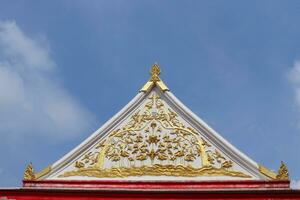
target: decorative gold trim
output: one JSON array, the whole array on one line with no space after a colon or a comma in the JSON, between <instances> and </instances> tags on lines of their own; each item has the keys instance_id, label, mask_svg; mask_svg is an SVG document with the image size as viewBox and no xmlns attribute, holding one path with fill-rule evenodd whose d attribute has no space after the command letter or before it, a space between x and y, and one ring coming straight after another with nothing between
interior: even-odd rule
<instances>
[{"instance_id":1,"label":"decorative gold trim","mask_svg":"<svg viewBox=\"0 0 300 200\"><path fill-rule=\"evenodd\" d=\"M39 179L41 177L46 175L51 172L52 168L53 167L49 166L45 168L41 171L37 173L35 173L35 179Z\"/></svg>"},{"instance_id":2,"label":"decorative gold trim","mask_svg":"<svg viewBox=\"0 0 300 200\"><path fill-rule=\"evenodd\" d=\"M76 171L65 172L65 173L59 176L60 177L80 176L84 176L102 178L114 178L119 177L140 176L183 176L187 177L206 176L229 176L246 178L250 178L252 177L241 172L233 171L222 168L215 168L211 166L207 166L200 168L195 168L191 166L187 166L179 165L176 166L172 165L166 165L156 164L151 166L146 166L146 165L139 167L134 166L129 168L125 167L105 169L96 169L94 168L80 169Z\"/></svg>"},{"instance_id":3,"label":"decorative gold trim","mask_svg":"<svg viewBox=\"0 0 300 200\"><path fill-rule=\"evenodd\" d=\"M284 162L282 160L281 163L280 167L278 171L278 176L277 174L276 179L281 180L289 180L289 174L288 169Z\"/></svg>"},{"instance_id":4,"label":"decorative gold trim","mask_svg":"<svg viewBox=\"0 0 300 200\"><path fill-rule=\"evenodd\" d=\"M168 91L169 91L169 89L164 83L161 79L160 81L157 81L156 84L163 92Z\"/></svg>"},{"instance_id":5,"label":"decorative gold trim","mask_svg":"<svg viewBox=\"0 0 300 200\"><path fill-rule=\"evenodd\" d=\"M272 179L276 179L277 175L276 173L270 170L262 165L259 165L259 171L263 174Z\"/></svg>"},{"instance_id":6,"label":"decorative gold trim","mask_svg":"<svg viewBox=\"0 0 300 200\"><path fill-rule=\"evenodd\" d=\"M35 180L35 176L33 166L31 162L27 165L27 166L24 173L23 180Z\"/></svg>"},{"instance_id":7,"label":"decorative gold trim","mask_svg":"<svg viewBox=\"0 0 300 200\"><path fill-rule=\"evenodd\" d=\"M140 91L141 92L148 92L154 85L155 84L151 81L150 81L146 82L146 83L142 88Z\"/></svg>"},{"instance_id":8,"label":"decorative gold trim","mask_svg":"<svg viewBox=\"0 0 300 200\"><path fill-rule=\"evenodd\" d=\"M144 85L140 91L141 92L148 92L152 87L156 85L157 86L164 92L167 91L169 91L169 89L163 82L160 78L159 76L161 72L159 65L156 62L152 67L150 71L151 76L149 81Z\"/></svg>"}]
</instances>

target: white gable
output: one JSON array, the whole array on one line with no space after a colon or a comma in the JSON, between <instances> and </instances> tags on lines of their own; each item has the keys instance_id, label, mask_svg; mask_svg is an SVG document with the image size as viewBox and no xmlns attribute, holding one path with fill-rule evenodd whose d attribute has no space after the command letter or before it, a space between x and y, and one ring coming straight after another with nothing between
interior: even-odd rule
<instances>
[{"instance_id":1,"label":"white gable","mask_svg":"<svg viewBox=\"0 0 300 200\"><path fill-rule=\"evenodd\" d=\"M157 74L151 78L133 100L111 119L76 148L52 165L50 170L39 177L40 180L48 179L81 180L121 179L132 180L229 180L240 179L249 180L254 179L265 180L270 178L260 172L258 164L253 161L235 148L179 101L168 89L158 76L159 70Z\"/></svg>"}]
</instances>

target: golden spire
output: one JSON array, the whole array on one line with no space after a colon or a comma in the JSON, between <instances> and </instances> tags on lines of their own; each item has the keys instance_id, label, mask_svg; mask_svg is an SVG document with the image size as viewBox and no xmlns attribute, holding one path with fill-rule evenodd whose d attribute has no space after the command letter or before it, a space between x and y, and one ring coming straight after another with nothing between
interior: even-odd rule
<instances>
[{"instance_id":1,"label":"golden spire","mask_svg":"<svg viewBox=\"0 0 300 200\"><path fill-rule=\"evenodd\" d=\"M161 72L160 69L159 65L156 63L152 66L150 73L151 75L151 81L156 82L160 80L159 76Z\"/></svg>"},{"instance_id":2,"label":"golden spire","mask_svg":"<svg viewBox=\"0 0 300 200\"><path fill-rule=\"evenodd\" d=\"M35 178L33 166L31 162L30 162L26 168L24 174L23 180L35 180Z\"/></svg>"},{"instance_id":3,"label":"golden spire","mask_svg":"<svg viewBox=\"0 0 300 200\"><path fill-rule=\"evenodd\" d=\"M166 92L164 91L169 91L168 87L166 86L160 78L159 76L161 72L159 65L156 63L153 65L152 66L150 72L151 76L150 79L143 87L140 91L141 92L148 92L152 87L157 86L161 91Z\"/></svg>"},{"instance_id":4,"label":"golden spire","mask_svg":"<svg viewBox=\"0 0 300 200\"><path fill-rule=\"evenodd\" d=\"M278 175L277 175L276 179L283 180L289 180L289 176L288 169L284 162L282 160L281 163L280 167L278 171Z\"/></svg>"}]
</instances>

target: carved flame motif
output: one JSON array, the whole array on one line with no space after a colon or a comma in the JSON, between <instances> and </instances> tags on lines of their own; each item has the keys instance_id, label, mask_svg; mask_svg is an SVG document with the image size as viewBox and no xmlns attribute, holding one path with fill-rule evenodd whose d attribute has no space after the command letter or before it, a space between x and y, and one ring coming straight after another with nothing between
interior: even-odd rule
<instances>
[{"instance_id":1,"label":"carved flame motif","mask_svg":"<svg viewBox=\"0 0 300 200\"><path fill-rule=\"evenodd\" d=\"M33 166L31 162L30 162L26 168L24 173L23 180L34 180L35 178Z\"/></svg>"},{"instance_id":2,"label":"carved flame motif","mask_svg":"<svg viewBox=\"0 0 300 200\"><path fill-rule=\"evenodd\" d=\"M285 165L283 161L281 161L281 163L280 167L278 171L278 175L277 175L276 179L283 180L289 180L289 175L287 166Z\"/></svg>"},{"instance_id":3,"label":"carved flame motif","mask_svg":"<svg viewBox=\"0 0 300 200\"><path fill-rule=\"evenodd\" d=\"M60 177L77 176L106 177L116 177L139 176L145 175L152 176L232 176L250 178L250 176L240 172L232 170L233 162L225 158L220 152L216 150L192 128L185 125L178 119L178 114L165 106L165 102L160 98L156 92L152 92L149 97L142 111L138 111L132 115L128 123L119 129L115 130L103 141L98 144L96 151L91 151L86 154L79 160L75 162L76 170L63 173Z\"/></svg>"}]
</instances>

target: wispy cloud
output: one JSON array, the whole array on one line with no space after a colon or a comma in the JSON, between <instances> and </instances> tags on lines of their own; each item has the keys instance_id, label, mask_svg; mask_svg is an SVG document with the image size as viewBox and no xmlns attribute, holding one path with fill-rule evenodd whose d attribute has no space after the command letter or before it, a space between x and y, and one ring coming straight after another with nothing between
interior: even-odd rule
<instances>
[{"instance_id":1,"label":"wispy cloud","mask_svg":"<svg viewBox=\"0 0 300 200\"><path fill-rule=\"evenodd\" d=\"M296 189L300 189L300 180L292 180L291 183L291 188Z\"/></svg>"},{"instance_id":2,"label":"wispy cloud","mask_svg":"<svg viewBox=\"0 0 300 200\"><path fill-rule=\"evenodd\" d=\"M288 76L290 82L291 82L295 92L295 101L298 109L300 112L300 62L298 61L297 60L294 64L293 68L289 71Z\"/></svg>"},{"instance_id":3,"label":"wispy cloud","mask_svg":"<svg viewBox=\"0 0 300 200\"><path fill-rule=\"evenodd\" d=\"M294 64L293 68L289 71L288 76L288 78L291 83L295 93L295 102L298 110L300 113L300 62L298 61L297 60ZM291 188L296 189L300 189L300 180L292 180L291 183Z\"/></svg>"},{"instance_id":4,"label":"wispy cloud","mask_svg":"<svg viewBox=\"0 0 300 200\"><path fill-rule=\"evenodd\" d=\"M0 21L0 129L1 141L10 140L19 140L29 135L33 135L42 138L59 140L77 136L89 127L93 123L94 119L93 115L80 104L62 85L56 77L56 70L57 66L55 62L51 57L50 49L46 41L39 38L28 37L18 26L14 21Z\"/></svg>"}]
</instances>

